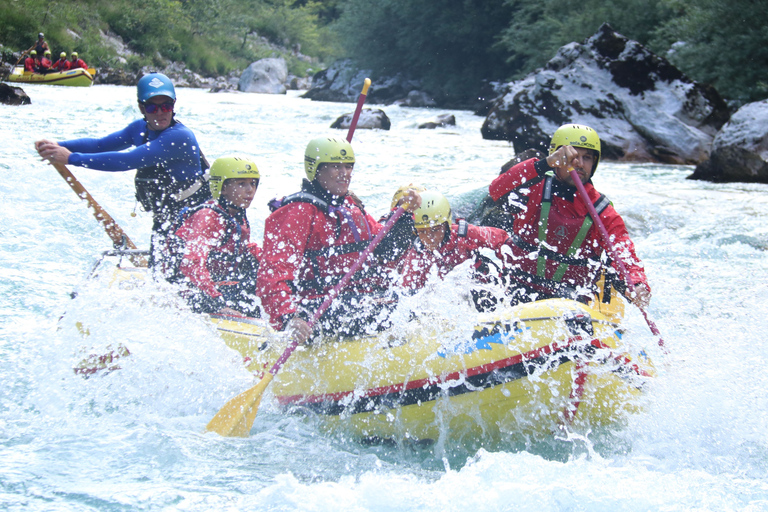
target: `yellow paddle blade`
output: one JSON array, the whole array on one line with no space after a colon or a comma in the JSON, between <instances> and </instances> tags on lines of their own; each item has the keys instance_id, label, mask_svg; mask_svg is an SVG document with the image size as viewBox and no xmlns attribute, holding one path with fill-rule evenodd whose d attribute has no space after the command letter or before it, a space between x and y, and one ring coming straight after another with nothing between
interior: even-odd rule
<instances>
[{"instance_id":1,"label":"yellow paddle blade","mask_svg":"<svg viewBox=\"0 0 768 512\"><path fill-rule=\"evenodd\" d=\"M259 383L227 402L206 426L206 430L217 433L225 437L248 437L256 416L259 404L263 394L273 377L272 373L266 373Z\"/></svg>"}]
</instances>

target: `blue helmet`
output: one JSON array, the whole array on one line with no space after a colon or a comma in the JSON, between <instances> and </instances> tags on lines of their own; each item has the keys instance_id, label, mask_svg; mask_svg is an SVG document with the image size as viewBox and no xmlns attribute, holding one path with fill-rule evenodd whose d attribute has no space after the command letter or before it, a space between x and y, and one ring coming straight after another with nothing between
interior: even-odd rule
<instances>
[{"instance_id":1,"label":"blue helmet","mask_svg":"<svg viewBox=\"0 0 768 512\"><path fill-rule=\"evenodd\" d=\"M139 102L143 103L155 96L167 96L176 101L175 89L173 84L169 78L165 75L160 73L152 73L144 76L140 79L137 85L137 94Z\"/></svg>"}]
</instances>

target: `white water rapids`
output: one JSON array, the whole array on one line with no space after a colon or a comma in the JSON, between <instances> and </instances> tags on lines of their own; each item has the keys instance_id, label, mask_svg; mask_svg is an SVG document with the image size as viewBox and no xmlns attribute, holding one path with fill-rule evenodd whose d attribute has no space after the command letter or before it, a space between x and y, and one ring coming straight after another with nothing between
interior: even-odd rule
<instances>
[{"instance_id":1,"label":"white water rapids","mask_svg":"<svg viewBox=\"0 0 768 512\"><path fill-rule=\"evenodd\" d=\"M512 443L491 449L478 446L365 446L356 441L324 434L310 419L282 414L266 397L249 439L224 439L201 431L221 404L255 382L210 326L192 315L165 306L171 300L162 289L150 286L138 291L108 288L108 279L84 283L94 261L111 243L91 214L50 165L39 162L32 144L38 138L64 139L107 135L138 117L133 87L95 86L88 89L24 85L33 105L1 108L0 321L0 508L8 510L245 510L380 511L615 510L768 510L768 343L768 185L714 184L686 180L690 167L601 163L594 182L624 217L654 289L650 311L671 353L662 355L638 311L628 309L628 341L646 348L661 370L647 392L647 409L614 429L526 444ZM263 180L249 213L256 241L261 241L268 199L296 191L303 173L303 150L311 137L347 134L327 128L339 115L352 111L354 105L312 102L296 97L178 90L178 119L193 130L210 162L219 156L244 155L257 161ZM417 125L445 111L384 107L393 124L390 131L357 130L354 142L357 161L352 187L375 216L384 212L396 187L413 181L442 191L456 204L490 182L513 153L508 143L481 140L481 118L456 111L457 127L418 131ZM141 211L133 218L133 173L105 173L69 166L85 187L140 247L148 247L151 218ZM120 344L132 350L119 371L85 380L71 372L84 347ZM89 337L79 332L78 320L89 327Z\"/></svg>"}]
</instances>

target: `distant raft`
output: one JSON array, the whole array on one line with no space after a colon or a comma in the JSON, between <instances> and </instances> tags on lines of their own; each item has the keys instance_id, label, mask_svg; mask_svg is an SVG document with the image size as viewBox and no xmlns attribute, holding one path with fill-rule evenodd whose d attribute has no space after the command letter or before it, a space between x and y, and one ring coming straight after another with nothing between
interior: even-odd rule
<instances>
[{"instance_id":1,"label":"distant raft","mask_svg":"<svg viewBox=\"0 0 768 512\"><path fill-rule=\"evenodd\" d=\"M23 66L16 66L8 77L9 82L58 85L81 87L88 87L92 85L96 71L94 68L84 69L74 69L61 72L41 73L36 73L25 71Z\"/></svg>"}]
</instances>

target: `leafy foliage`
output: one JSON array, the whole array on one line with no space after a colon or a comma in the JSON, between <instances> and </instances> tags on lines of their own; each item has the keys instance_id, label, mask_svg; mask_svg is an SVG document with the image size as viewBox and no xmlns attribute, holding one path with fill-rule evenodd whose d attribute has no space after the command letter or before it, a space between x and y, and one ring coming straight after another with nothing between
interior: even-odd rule
<instances>
[{"instance_id":1,"label":"leafy foliage","mask_svg":"<svg viewBox=\"0 0 768 512\"><path fill-rule=\"evenodd\" d=\"M149 64L160 67L169 60L182 61L192 70L208 74L223 74L237 67L243 68L258 58L281 55L287 58L291 73L303 75L309 67L318 67L293 57L291 50L298 50L321 59L330 58L338 49L331 32L319 18L323 4L310 1L298 6L290 0L58 0L49 2L42 0L13 0L0 5L0 43L23 50L35 41L37 32L43 31L52 49L70 52L76 49L93 65L118 65L115 50L104 43L100 31L110 31L120 36L130 49L143 57L128 58L128 66L134 68Z\"/></svg>"},{"instance_id":2,"label":"leafy foliage","mask_svg":"<svg viewBox=\"0 0 768 512\"><path fill-rule=\"evenodd\" d=\"M410 0L379 0L373 3L366 0L347 0L342 7L342 14L335 27L341 35L344 51L362 66L382 74L392 75L402 73L422 79L425 87L436 97L465 98L476 94L483 80L505 77L509 71L502 50L494 45L496 35L506 26L512 11L500 1L476 0L421 0L417 2Z\"/></svg>"},{"instance_id":3,"label":"leafy foliage","mask_svg":"<svg viewBox=\"0 0 768 512\"><path fill-rule=\"evenodd\" d=\"M669 49L667 57L688 75L700 81L711 84L724 96L738 104L768 98L768 10L764 2L756 0L666 0L666 6L675 13L657 32L653 47L660 51Z\"/></svg>"}]
</instances>

